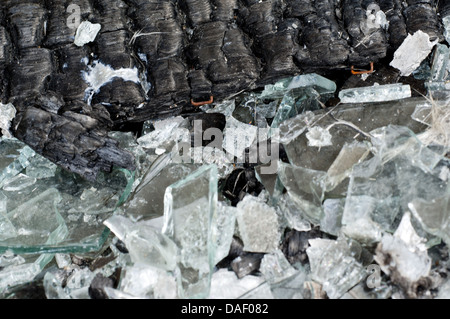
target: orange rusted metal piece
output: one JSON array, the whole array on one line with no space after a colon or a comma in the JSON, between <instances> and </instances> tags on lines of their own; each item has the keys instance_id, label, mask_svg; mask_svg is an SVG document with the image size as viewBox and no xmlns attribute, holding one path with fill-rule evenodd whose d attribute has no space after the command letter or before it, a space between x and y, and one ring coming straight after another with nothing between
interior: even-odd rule
<instances>
[{"instance_id":1,"label":"orange rusted metal piece","mask_svg":"<svg viewBox=\"0 0 450 319\"><path fill-rule=\"evenodd\" d=\"M199 102L195 102L192 98L191 100L191 104L196 107L203 106L203 105L212 104L214 101L214 97L212 96L211 95L210 100L206 101Z\"/></svg>"},{"instance_id":2,"label":"orange rusted metal piece","mask_svg":"<svg viewBox=\"0 0 450 319\"><path fill-rule=\"evenodd\" d=\"M370 65L370 70L366 70L356 71L353 65L351 68L351 72L353 75L368 74L373 73L374 71L374 62L371 62Z\"/></svg>"}]
</instances>

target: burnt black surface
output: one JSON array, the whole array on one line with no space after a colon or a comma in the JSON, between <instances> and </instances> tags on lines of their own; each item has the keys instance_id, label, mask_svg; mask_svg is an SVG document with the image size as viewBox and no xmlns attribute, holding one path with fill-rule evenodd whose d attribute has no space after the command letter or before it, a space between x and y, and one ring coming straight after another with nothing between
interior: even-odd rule
<instances>
[{"instance_id":1,"label":"burnt black surface","mask_svg":"<svg viewBox=\"0 0 450 319\"><path fill-rule=\"evenodd\" d=\"M133 156L118 147L116 142L106 137L110 129L132 130L130 124L190 112L197 111L190 101L201 102L213 97L217 102L244 90L251 90L284 77L310 72L326 73L340 71L346 77L351 66L366 66L371 62L377 63L394 52L408 34L421 30L443 41L441 23L436 11L436 0L276 0L75 0L3 0L0 4L0 42L3 49L0 53L0 97L3 103L12 102L19 112L12 126L15 136L55 163L92 180L101 171L109 171L115 165L134 170ZM87 85L82 76L96 60L116 68L138 68L140 74L148 79L152 86L148 93L138 84L117 79L102 87L92 98L92 103L87 103L86 94ZM80 6L81 19L101 24L102 28L95 41L80 48L73 44L74 29L69 28L74 13L67 10L72 3ZM388 28L366 26L367 14L383 10L389 22ZM440 18L450 13L448 0L439 4Z\"/></svg>"}]
</instances>

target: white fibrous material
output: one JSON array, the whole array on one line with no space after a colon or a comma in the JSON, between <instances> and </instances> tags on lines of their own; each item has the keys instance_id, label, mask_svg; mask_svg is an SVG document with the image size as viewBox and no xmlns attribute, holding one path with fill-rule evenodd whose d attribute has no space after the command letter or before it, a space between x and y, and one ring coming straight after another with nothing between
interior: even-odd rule
<instances>
[{"instance_id":1,"label":"white fibrous material","mask_svg":"<svg viewBox=\"0 0 450 319\"><path fill-rule=\"evenodd\" d=\"M89 84L89 88L86 89L88 104L90 104L93 94L98 93L101 87L116 78L120 78L124 81L129 81L137 83L140 83L139 73L137 68L122 68L115 70L110 66L102 63L98 61L94 61L93 65L88 67L88 71L86 72L82 71L85 82Z\"/></svg>"},{"instance_id":2,"label":"white fibrous material","mask_svg":"<svg viewBox=\"0 0 450 319\"><path fill-rule=\"evenodd\" d=\"M14 118L16 114L16 110L14 106L10 103L5 105L5 104L0 103L0 128L3 136L10 138L12 137L11 133L9 131L11 123L11 122Z\"/></svg>"}]
</instances>

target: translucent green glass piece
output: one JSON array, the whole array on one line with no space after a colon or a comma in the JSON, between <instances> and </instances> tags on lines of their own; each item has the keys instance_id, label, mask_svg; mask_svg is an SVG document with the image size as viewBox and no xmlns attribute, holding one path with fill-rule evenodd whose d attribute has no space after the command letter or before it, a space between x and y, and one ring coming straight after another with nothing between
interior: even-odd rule
<instances>
[{"instance_id":1,"label":"translucent green glass piece","mask_svg":"<svg viewBox=\"0 0 450 319\"><path fill-rule=\"evenodd\" d=\"M450 56L450 50L446 45L438 43L435 48L434 56L432 64L430 81L435 82L442 82L446 80L448 75L448 71Z\"/></svg>"},{"instance_id":2,"label":"translucent green glass piece","mask_svg":"<svg viewBox=\"0 0 450 319\"><path fill-rule=\"evenodd\" d=\"M30 165L26 167L26 175L32 178L40 179L53 177L56 173L57 169L57 165L50 162L47 159L37 154L36 155L29 159L30 163Z\"/></svg>"},{"instance_id":3,"label":"translucent green glass piece","mask_svg":"<svg viewBox=\"0 0 450 319\"><path fill-rule=\"evenodd\" d=\"M244 251L266 253L275 251L278 247L281 236L279 232L279 226L278 217L275 209L264 202L260 199L250 195L246 195L244 199L237 204L237 219L239 234L244 244Z\"/></svg>"},{"instance_id":4,"label":"translucent green glass piece","mask_svg":"<svg viewBox=\"0 0 450 319\"><path fill-rule=\"evenodd\" d=\"M2 186L5 181L15 176L21 172L25 168L30 164L29 159L36 154L32 149L24 144L13 139L2 138L0 141L0 148L2 152L0 162L0 186Z\"/></svg>"},{"instance_id":5,"label":"translucent green glass piece","mask_svg":"<svg viewBox=\"0 0 450 319\"><path fill-rule=\"evenodd\" d=\"M286 120L293 117L306 111L311 111L316 110L320 108L318 101L320 97L319 93L313 89L309 88L302 90L301 94L293 91L289 91L284 95L276 114L271 124L271 128L277 128Z\"/></svg>"},{"instance_id":6,"label":"translucent green glass piece","mask_svg":"<svg viewBox=\"0 0 450 319\"><path fill-rule=\"evenodd\" d=\"M321 94L334 93L336 90L336 85L334 82L327 79L317 74L313 73L311 74L306 74L297 76L292 78L288 78L281 80L273 85L266 85L265 90L261 93L260 98L263 99L270 99L281 98L289 91L305 88L309 87L314 89Z\"/></svg>"},{"instance_id":7,"label":"translucent green glass piece","mask_svg":"<svg viewBox=\"0 0 450 319\"><path fill-rule=\"evenodd\" d=\"M215 244L217 240L213 231L212 223L217 219L217 200L218 196L217 183L217 168L214 164L210 166L204 166L185 178L166 188L164 199L164 226L162 232L176 243L180 251L178 262L177 280L178 284L178 293L181 298L199 298L208 297L211 277L215 259Z\"/></svg>"},{"instance_id":8,"label":"translucent green glass piece","mask_svg":"<svg viewBox=\"0 0 450 319\"><path fill-rule=\"evenodd\" d=\"M345 225L350 225L360 219L364 219L368 218L378 224L382 229L392 231L396 228L395 222L397 217L400 213L400 200L396 180L396 171L394 163L387 163L383 166L378 156L367 161L354 166L349 185L342 223Z\"/></svg>"},{"instance_id":9,"label":"translucent green glass piece","mask_svg":"<svg viewBox=\"0 0 450 319\"><path fill-rule=\"evenodd\" d=\"M96 182L89 182L76 175L57 168L54 175L50 174L46 177L42 176L38 178L17 174L4 182L2 194L6 197L6 213L2 214L4 222L5 215L11 224L3 223L4 227L13 225L17 235L0 240L0 253L9 249L16 253L72 252L83 252L99 249L106 239L109 233L108 228L103 225L103 221L113 214L119 201L126 199L126 190L132 180L132 173L117 170L105 175L100 174ZM58 232L62 233L66 232L65 239L58 241L52 240L46 241ZM43 161L39 161L37 165L46 166ZM21 179L27 183L17 183L18 179Z\"/></svg>"},{"instance_id":10,"label":"translucent green glass piece","mask_svg":"<svg viewBox=\"0 0 450 319\"><path fill-rule=\"evenodd\" d=\"M408 98L411 97L411 89L409 85L405 85L401 84L394 84L378 85L369 87L365 87L348 89L341 90L339 93L339 97L342 103L368 103L389 101Z\"/></svg>"}]
</instances>

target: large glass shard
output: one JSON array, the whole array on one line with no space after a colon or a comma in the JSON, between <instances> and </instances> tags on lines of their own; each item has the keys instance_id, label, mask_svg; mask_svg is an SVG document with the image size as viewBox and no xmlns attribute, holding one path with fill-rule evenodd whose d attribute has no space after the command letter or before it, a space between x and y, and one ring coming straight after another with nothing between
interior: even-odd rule
<instances>
[{"instance_id":1,"label":"large glass shard","mask_svg":"<svg viewBox=\"0 0 450 319\"><path fill-rule=\"evenodd\" d=\"M278 217L275 209L265 203L260 199L250 195L246 195L243 200L237 204L237 218L239 234L244 244L244 250L251 252L269 253L274 251L279 247L280 239Z\"/></svg>"},{"instance_id":2,"label":"large glass shard","mask_svg":"<svg viewBox=\"0 0 450 319\"><path fill-rule=\"evenodd\" d=\"M280 162L278 173L281 181L291 198L307 220L314 224L318 224L323 214L321 204L324 197L324 185L326 176L326 172L317 171Z\"/></svg>"},{"instance_id":3,"label":"large glass shard","mask_svg":"<svg viewBox=\"0 0 450 319\"><path fill-rule=\"evenodd\" d=\"M311 224L309 220L297 203L288 193L279 195L276 199L276 204L281 213L287 227L294 229L298 231L307 231L311 230ZM282 191L278 192L281 193Z\"/></svg>"},{"instance_id":4,"label":"large glass shard","mask_svg":"<svg viewBox=\"0 0 450 319\"><path fill-rule=\"evenodd\" d=\"M302 91L300 95L298 92L290 91L284 95L276 114L271 124L271 128L277 128L286 120L293 117L306 111L310 111L320 109L318 101L320 97L319 93L313 89L309 88Z\"/></svg>"},{"instance_id":5,"label":"large glass shard","mask_svg":"<svg viewBox=\"0 0 450 319\"><path fill-rule=\"evenodd\" d=\"M373 158L355 166L351 176L342 220L342 224L348 226L348 228L356 228L351 225L357 222L361 219L367 219L376 223L381 229L394 231L396 227L395 223L397 217L400 213L399 200L400 195L397 187L396 178L396 169L394 163L387 163L383 166L377 156Z\"/></svg>"},{"instance_id":6,"label":"large glass shard","mask_svg":"<svg viewBox=\"0 0 450 319\"><path fill-rule=\"evenodd\" d=\"M336 92L336 85L334 82L327 79L317 74L313 73L311 74L306 74L297 76L292 78L288 78L281 80L273 85L266 85L264 90L259 97L262 99L270 99L281 98L288 92L293 90L305 88L310 87L314 89L321 94L328 94Z\"/></svg>"},{"instance_id":7,"label":"large glass shard","mask_svg":"<svg viewBox=\"0 0 450 319\"><path fill-rule=\"evenodd\" d=\"M118 211L135 220L146 220L158 217L164 215L164 193L166 188L177 181L184 178L198 168L198 165L192 164L177 164L173 163L169 154L164 154L154 161L150 168L141 178L139 183L135 188L128 201L121 206Z\"/></svg>"},{"instance_id":8,"label":"large glass shard","mask_svg":"<svg viewBox=\"0 0 450 319\"><path fill-rule=\"evenodd\" d=\"M14 139L9 139L2 137L0 141L1 158L0 161L0 186L2 186L6 180L10 179L18 174L31 163L28 160L36 154L31 148L13 138Z\"/></svg>"},{"instance_id":9,"label":"large glass shard","mask_svg":"<svg viewBox=\"0 0 450 319\"><path fill-rule=\"evenodd\" d=\"M350 144L346 143L342 148L339 154L333 163L328 170L327 173L326 190L330 191L334 189L345 179L350 175L353 165L361 162L369 155L370 151L368 143L354 142Z\"/></svg>"},{"instance_id":10,"label":"large glass shard","mask_svg":"<svg viewBox=\"0 0 450 319\"><path fill-rule=\"evenodd\" d=\"M329 298L334 299L339 298L351 288L361 281L365 276L366 272L361 263L357 261L358 257L351 245L355 245L355 242L351 243L340 237L337 241L325 239L314 239L308 240L311 246L306 250L311 266L311 278L319 283L321 283Z\"/></svg>"},{"instance_id":11,"label":"large glass shard","mask_svg":"<svg viewBox=\"0 0 450 319\"><path fill-rule=\"evenodd\" d=\"M283 145L291 164L316 170L327 171L337 157L344 145L353 143L357 138L358 142L362 137L369 138L369 132L377 128L386 126L390 124L406 126L411 129L414 133L423 132L427 127L413 120L411 116L418 104L423 104L427 100L422 98L412 98L407 100L382 103L375 105L360 104L356 105L343 105L331 110L323 110L302 114L287 120L280 127L280 140ZM327 128L332 137L333 146L327 146L319 148L308 146L308 140L305 133L309 127L317 125L323 128ZM395 114L395 116L387 117L386 114ZM333 117L326 115L329 111Z\"/></svg>"},{"instance_id":12,"label":"large glass shard","mask_svg":"<svg viewBox=\"0 0 450 319\"><path fill-rule=\"evenodd\" d=\"M122 216L114 216L105 221L105 224L115 233L118 238L124 242L130 255L131 261L134 263L138 263L170 271L174 270L176 266L177 250L177 246L171 239L157 231L152 227L143 223L145 222L134 223Z\"/></svg>"},{"instance_id":13,"label":"large glass shard","mask_svg":"<svg viewBox=\"0 0 450 319\"><path fill-rule=\"evenodd\" d=\"M280 281L276 283L271 284L271 291L273 296L277 299L304 299L305 297L304 288L305 282L308 278L309 274L306 269L302 268L296 271L290 276L285 279Z\"/></svg>"},{"instance_id":14,"label":"large glass shard","mask_svg":"<svg viewBox=\"0 0 450 319\"><path fill-rule=\"evenodd\" d=\"M180 252L177 264L178 268L177 274L178 294L181 298L201 298L209 295L210 283L215 256L215 245L217 241L212 230L212 223L218 219L216 215L218 192L217 187L217 167L213 165L202 167L184 179L173 184L166 189L164 200L164 222L163 233L174 241L178 246Z\"/></svg>"},{"instance_id":15,"label":"large glass shard","mask_svg":"<svg viewBox=\"0 0 450 319\"><path fill-rule=\"evenodd\" d=\"M382 102L395 100L409 98L411 97L411 89L409 85L404 85L400 83L396 84L374 85L376 86L355 88L341 90L339 93L339 97L342 103L363 103Z\"/></svg>"}]
</instances>

